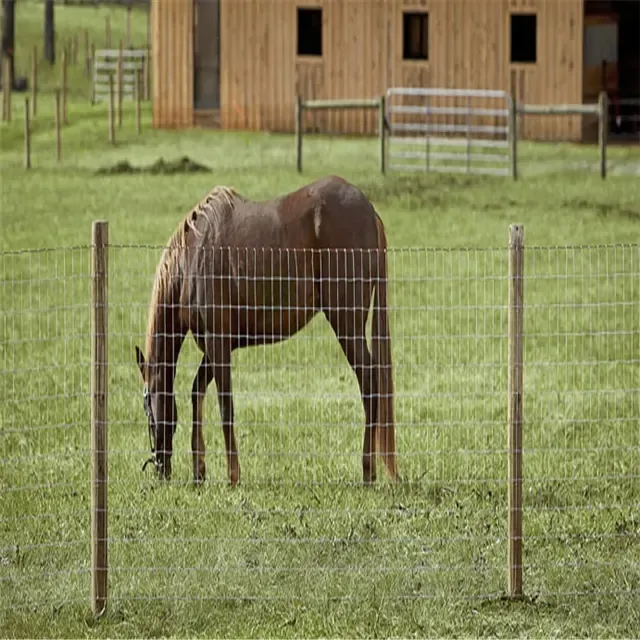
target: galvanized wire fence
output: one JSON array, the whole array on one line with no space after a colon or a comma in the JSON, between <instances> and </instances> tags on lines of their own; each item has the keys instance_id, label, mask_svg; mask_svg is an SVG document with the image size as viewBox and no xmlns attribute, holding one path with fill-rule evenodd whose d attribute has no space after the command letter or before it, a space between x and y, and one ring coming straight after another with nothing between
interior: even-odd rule
<instances>
[{"instance_id":1,"label":"galvanized wire fence","mask_svg":"<svg viewBox=\"0 0 640 640\"><path fill-rule=\"evenodd\" d=\"M140 471L151 450L143 402L143 382L136 363L135 345L144 349L150 294L161 247L110 246L108 250L108 536L109 602L148 601L366 599L374 588L386 599L476 598L501 596L507 590L508 506L509 253L506 246L492 249L395 249L389 251L389 308L392 343L399 484L390 483L380 460L376 487L362 487L364 413L357 382L326 319L320 314L295 336L278 344L236 350L232 359L235 430L243 478L236 489L228 488L227 463L215 382L208 388L204 408L207 478L201 487L193 487L191 386L202 355L190 337L183 345L176 377L177 429L174 437L171 482L160 482L151 469ZM637 597L640 592L640 399L640 246L527 247L524 254L523 537L523 589L525 594ZM91 247L0 253L0 395L2 399L0 441L0 580L3 611L44 604L88 603L91 570Z\"/></svg>"}]
</instances>

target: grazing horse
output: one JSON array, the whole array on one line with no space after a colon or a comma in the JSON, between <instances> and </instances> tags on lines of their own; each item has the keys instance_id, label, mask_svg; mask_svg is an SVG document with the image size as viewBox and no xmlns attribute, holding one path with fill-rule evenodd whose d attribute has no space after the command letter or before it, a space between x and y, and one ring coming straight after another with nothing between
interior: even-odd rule
<instances>
[{"instance_id":1,"label":"grazing horse","mask_svg":"<svg viewBox=\"0 0 640 640\"><path fill-rule=\"evenodd\" d=\"M300 331L320 310L330 323L359 384L366 421L362 460L364 483L376 481L376 453L382 457L391 478L397 481L391 345L387 307L387 270L386 239L383 224L369 200L358 188L339 177L331 176L269 201L253 202L228 187L215 187L181 222L163 251L155 276L147 327L145 354L136 346L136 359L144 382L144 408L148 421L153 463L160 477L170 479L172 443L177 421L174 384L178 355L189 330L203 354L192 388L192 445L194 482L205 481L205 445L202 432L203 402L208 385L215 379L225 443L229 484L234 485L240 481L240 467L234 429L231 360L233 349L283 341ZM365 328L374 291L371 350L367 346Z\"/></svg>"}]
</instances>

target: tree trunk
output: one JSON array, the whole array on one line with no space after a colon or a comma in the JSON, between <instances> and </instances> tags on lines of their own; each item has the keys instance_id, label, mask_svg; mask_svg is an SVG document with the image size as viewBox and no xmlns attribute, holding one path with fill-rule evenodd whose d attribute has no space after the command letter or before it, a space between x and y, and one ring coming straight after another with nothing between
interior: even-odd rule
<instances>
[{"instance_id":1,"label":"tree trunk","mask_svg":"<svg viewBox=\"0 0 640 640\"><path fill-rule=\"evenodd\" d=\"M4 62L5 57L9 60L10 74L9 82L12 87L15 78L14 61L15 22L15 0L3 0L3 20L1 46L1 53L0 58Z\"/></svg>"},{"instance_id":2,"label":"tree trunk","mask_svg":"<svg viewBox=\"0 0 640 640\"><path fill-rule=\"evenodd\" d=\"M55 41L54 18L54 0L45 0L44 7L44 57L51 65L55 64Z\"/></svg>"}]
</instances>

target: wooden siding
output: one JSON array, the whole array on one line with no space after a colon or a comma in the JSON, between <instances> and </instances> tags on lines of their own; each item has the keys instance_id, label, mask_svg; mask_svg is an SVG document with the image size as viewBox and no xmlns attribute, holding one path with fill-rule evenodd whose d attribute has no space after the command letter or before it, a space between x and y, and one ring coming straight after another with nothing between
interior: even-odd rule
<instances>
[{"instance_id":1,"label":"wooden siding","mask_svg":"<svg viewBox=\"0 0 640 640\"><path fill-rule=\"evenodd\" d=\"M193 106L194 102L193 89L194 68L193 51L193 4L191 0L151 0L151 37L153 85L153 126L165 128L180 128L192 126L194 122Z\"/></svg>"},{"instance_id":2,"label":"wooden siding","mask_svg":"<svg viewBox=\"0 0 640 640\"><path fill-rule=\"evenodd\" d=\"M293 131L296 93L305 98L366 98L378 96L391 86L497 89L514 92L520 102L535 103L582 103L583 0L220 0L221 47L220 123L226 129ZM367 110L318 112L305 115L304 124L306 130L349 133L373 133L377 126L376 113ZM537 14L537 62L533 64L510 64L510 12L529 12ZM402 60L402 10L425 10L429 12L429 59L425 61ZM528 116L520 125L526 138L579 140L582 135L582 120L579 116L539 117ZM296 55L297 6L323 8L323 57ZM153 61L164 81L172 73L173 81L192 84L192 75L185 67L185 55L180 66L174 58ZM184 123L194 120L186 89L179 90L180 97L173 96L172 116L178 122L177 110L184 109ZM164 37L191 41L191 30L187 36L177 17L162 13L173 34ZM190 0L154 0L154 4L168 7L189 6Z\"/></svg>"}]
</instances>

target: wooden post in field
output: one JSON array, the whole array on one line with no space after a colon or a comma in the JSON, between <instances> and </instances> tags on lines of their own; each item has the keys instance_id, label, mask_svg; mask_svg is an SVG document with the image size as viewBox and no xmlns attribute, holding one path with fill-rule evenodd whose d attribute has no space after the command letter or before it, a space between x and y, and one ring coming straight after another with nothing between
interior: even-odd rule
<instances>
[{"instance_id":1,"label":"wooden post in field","mask_svg":"<svg viewBox=\"0 0 640 640\"><path fill-rule=\"evenodd\" d=\"M141 92L142 74L140 69L136 69L135 74L134 88L135 98L135 107L136 127L136 131L139 136L141 132Z\"/></svg>"},{"instance_id":2,"label":"wooden post in field","mask_svg":"<svg viewBox=\"0 0 640 640\"><path fill-rule=\"evenodd\" d=\"M126 27L125 31L126 35L126 47L129 48L131 47L131 25L132 7L130 3L127 8L126 15Z\"/></svg>"},{"instance_id":3,"label":"wooden post in field","mask_svg":"<svg viewBox=\"0 0 640 640\"><path fill-rule=\"evenodd\" d=\"M524 225L509 225L509 284L508 307L508 489L508 595L517 598L523 596L523 543L522 498L523 412L524 323Z\"/></svg>"},{"instance_id":4,"label":"wooden post in field","mask_svg":"<svg viewBox=\"0 0 640 640\"><path fill-rule=\"evenodd\" d=\"M380 165L381 173L385 175L386 169L386 98L383 94L380 99L379 114L379 128L380 150L381 157L380 158Z\"/></svg>"},{"instance_id":5,"label":"wooden post in field","mask_svg":"<svg viewBox=\"0 0 640 640\"><path fill-rule=\"evenodd\" d=\"M600 173L602 179L606 178L607 172L607 161L606 156L608 137L608 132L609 120L608 116L609 106L608 96L605 91L601 91L599 97L599 102L598 117L599 121L598 134L599 147Z\"/></svg>"},{"instance_id":6,"label":"wooden post in field","mask_svg":"<svg viewBox=\"0 0 640 640\"><path fill-rule=\"evenodd\" d=\"M107 602L108 578L107 509L108 465L107 455L108 449L108 252L108 221L94 221L92 229L92 308L91 389L91 593L92 610L95 617L105 613Z\"/></svg>"},{"instance_id":7,"label":"wooden post in field","mask_svg":"<svg viewBox=\"0 0 640 640\"><path fill-rule=\"evenodd\" d=\"M61 93L59 87L55 91L54 101L55 99L54 110L54 120L56 136L56 157L58 162L61 162L62 159L61 154L61 104Z\"/></svg>"},{"instance_id":8,"label":"wooden post in field","mask_svg":"<svg viewBox=\"0 0 640 640\"><path fill-rule=\"evenodd\" d=\"M144 78L143 76L144 90L143 92L144 100L147 101L150 99L150 67L151 63L150 58L150 48L147 44L145 55L143 62L143 70Z\"/></svg>"},{"instance_id":9,"label":"wooden post in field","mask_svg":"<svg viewBox=\"0 0 640 640\"><path fill-rule=\"evenodd\" d=\"M90 78L91 69L90 56L90 48L88 30L86 27L83 31L83 45L84 65L85 77Z\"/></svg>"},{"instance_id":10,"label":"wooden post in field","mask_svg":"<svg viewBox=\"0 0 640 640\"><path fill-rule=\"evenodd\" d=\"M302 119L303 105L301 97L299 95L296 97L295 116L295 129L297 170L300 174L302 171Z\"/></svg>"},{"instance_id":11,"label":"wooden post in field","mask_svg":"<svg viewBox=\"0 0 640 640\"><path fill-rule=\"evenodd\" d=\"M67 123L67 64L68 58L66 49L64 49L62 53L61 68L61 81L62 103L62 123L66 125Z\"/></svg>"},{"instance_id":12,"label":"wooden post in field","mask_svg":"<svg viewBox=\"0 0 640 640\"><path fill-rule=\"evenodd\" d=\"M32 52L31 86L32 100L32 114L35 119L37 112L37 102L38 80L37 46L34 46Z\"/></svg>"},{"instance_id":13,"label":"wooden post in field","mask_svg":"<svg viewBox=\"0 0 640 640\"><path fill-rule=\"evenodd\" d=\"M76 65L78 60L78 38L77 33L73 35L72 43L71 62L74 65Z\"/></svg>"},{"instance_id":14,"label":"wooden post in field","mask_svg":"<svg viewBox=\"0 0 640 640\"><path fill-rule=\"evenodd\" d=\"M105 49L110 49L111 47L111 32L110 17L108 14L105 18Z\"/></svg>"},{"instance_id":15,"label":"wooden post in field","mask_svg":"<svg viewBox=\"0 0 640 640\"><path fill-rule=\"evenodd\" d=\"M115 110L114 101L114 79L113 74L109 73L109 94L108 117L108 122L109 142L113 145L115 145L115 117L114 108Z\"/></svg>"},{"instance_id":16,"label":"wooden post in field","mask_svg":"<svg viewBox=\"0 0 640 640\"><path fill-rule=\"evenodd\" d=\"M29 98L25 96L24 130L24 137L25 169L31 169L31 156L30 133L30 121Z\"/></svg>"},{"instance_id":17,"label":"wooden post in field","mask_svg":"<svg viewBox=\"0 0 640 640\"><path fill-rule=\"evenodd\" d=\"M2 70L3 107L3 119L11 123L12 115L12 107L11 103L12 93L12 86L11 67L9 57L5 56L3 61Z\"/></svg>"},{"instance_id":18,"label":"wooden post in field","mask_svg":"<svg viewBox=\"0 0 640 640\"><path fill-rule=\"evenodd\" d=\"M511 169L511 175L514 180L517 180L518 176L517 155L517 151L518 131L517 127L518 123L518 110L516 97L514 92L510 97L508 104L508 130L509 150Z\"/></svg>"},{"instance_id":19,"label":"wooden post in field","mask_svg":"<svg viewBox=\"0 0 640 640\"><path fill-rule=\"evenodd\" d=\"M118 128L122 128L123 102L124 85L123 78L123 43L121 39L119 45L116 74L117 78L117 120Z\"/></svg>"},{"instance_id":20,"label":"wooden post in field","mask_svg":"<svg viewBox=\"0 0 640 640\"><path fill-rule=\"evenodd\" d=\"M95 62L95 44L93 41L91 44L91 50L89 68L89 72L91 80L91 104L95 104L96 99L95 92L95 74L94 70Z\"/></svg>"},{"instance_id":21,"label":"wooden post in field","mask_svg":"<svg viewBox=\"0 0 640 640\"><path fill-rule=\"evenodd\" d=\"M5 73L5 66L4 61L0 67L0 75L2 82L2 106L1 104L2 109L1 118L3 122L6 120L7 103L6 98Z\"/></svg>"}]
</instances>

